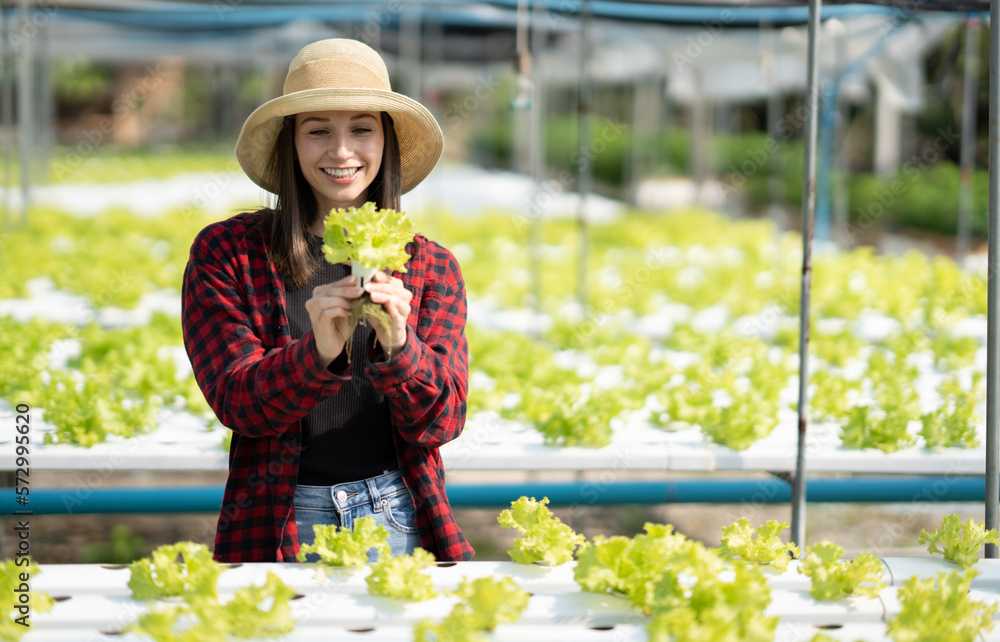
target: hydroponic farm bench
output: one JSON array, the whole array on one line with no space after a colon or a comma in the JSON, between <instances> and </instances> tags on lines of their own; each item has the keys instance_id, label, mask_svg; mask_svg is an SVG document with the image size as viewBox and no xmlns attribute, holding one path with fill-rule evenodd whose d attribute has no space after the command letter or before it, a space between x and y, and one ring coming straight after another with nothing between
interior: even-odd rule
<instances>
[{"instance_id":1,"label":"hydroponic farm bench","mask_svg":"<svg viewBox=\"0 0 1000 642\"><path fill-rule=\"evenodd\" d=\"M602 448L548 446L539 432L521 423L499 420L484 413L469 418L463 435L440 449L446 470L461 471L509 470L514 471L668 471L689 472L744 471L794 472L796 431L791 421L783 420L770 435L740 452L708 442L697 428L668 432L638 421L615 428L611 444ZM128 439L111 436L107 442L88 447L43 444L44 422L33 425L31 465L35 470L92 471L125 470L226 471L229 457L221 443L228 429L206 430L198 419L183 413L171 415L152 433ZM971 449L949 448L933 451L918 446L887 453L874 449L858 450L842 448L836 427L826 424L812 424L809 434L809 472L963 476L985 474L985 446ZM0 436L0 470L13 470L15 459L14 434Z\"/></svg>"},{"instance_id":2,"label":"hydroponic farm bench","mask_svg":"<svg viewBox=\"0 0 1000 642\"><path fill-rule=\"evenodd\" d=\"M488 639L523 642L563 640L596 641L647 640L646 619L625 597L582 592L573 577L573 562L554 568L501 562L462 562L441 564L426 571L441 596L420 603L368 595L365 578L370 568L335 570L321 585L312 565L268 564L242 564L224 570L218 580L219 600L225 602L238 588L263 584L271 571L297 592L292 614L297 623L296 631L280 639L292 641L319 640L412 640L412 625L426 617L439 621L448 614L457 600L441 592L455 589L463 578L509 577L532 596L517 623L501 624ZM764 567L773 598L765 613L780 617L775 639L790 642L810 640L819 631L839 640L887 640L886 621L901 610L896 591L911 576L927 578L959 568L950 562L928 558L888 558L882 558L885 587L876 598L849 598L832 602L820 602L809 596L809 582L793 561L783 573ZM42 565L32 579L31 590L50 594L57 602L49 613L32 613L33 630L22 639L26 642L67 639L112 640L144 640L133 634L121 635L122 628L159 603L134 601L127 585L131 574L126 566L80 565ZM1000 602L1000 560L981 560L975 565L980 574L973 582L971 593L975 599L989 603ZM1000 640L1000 627L981 640ZM732 571L724 570L721 579L726 582Z\"/></svg>"}]
</instances>

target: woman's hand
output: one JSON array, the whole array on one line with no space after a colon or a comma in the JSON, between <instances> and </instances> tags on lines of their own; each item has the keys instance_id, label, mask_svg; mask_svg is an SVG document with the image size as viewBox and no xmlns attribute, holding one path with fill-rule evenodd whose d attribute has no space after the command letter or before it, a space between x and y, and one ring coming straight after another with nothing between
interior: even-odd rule
<instances>
[{"instance_id":1,"label":"woman's hand","mask_svg":"<svg viewBox=\"0 0 1000 642\"><path fill-rule=\"evenodd\" d=\"M386 353L396 353L405 343L407 336L407 322L410 312L410 304L413 294L405 288L401 280L387 275L381 271L377 271L369 281L365 284L365 288L369 293L372 302L383 306L390 318L390 336L385 336L385 331L377 324L373 324L379 342Z\"/></svg>"},{"instance_id":2,"label":"woman's hand","mask_svg":"<svg viewBox=\"0 0 1000 642\"><path fill-rule=\"evenodd\" d=\"M311 298L305 303L322 365L326 367L341 354L349 337L348 318L351 311L352 300L360 297L363 292L362 288L356 285L357 277L350 275L335 282L315 287Z\"/></svg>"}]
</instances>

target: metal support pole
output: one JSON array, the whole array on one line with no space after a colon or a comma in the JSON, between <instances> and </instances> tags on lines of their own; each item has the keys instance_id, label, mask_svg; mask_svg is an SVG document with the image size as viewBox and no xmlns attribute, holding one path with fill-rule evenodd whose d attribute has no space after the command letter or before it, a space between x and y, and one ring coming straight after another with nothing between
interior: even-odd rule
<instances>
[{"instance_id":1,"label":"metal support pole","mask_svg":"<svg viewBox=\"0 0 1000 642\"><path fill-rule=\"evenodd\" d=\"M709 144L706 122L708 107L704 91L703 71L696 66L692 69L694 86L692 100L689 111L689 117L690 137L689 148L691 171L695 189L695 201L696 205L702 205L707 173L707 154L706 150Z\"/></svg>"},{"instance_id":2,"label":"metal support pole","mask_svg":"<svg viewBox=\"0 0 1000 642\"><path fill-rule=\"evenodd\" d=\"M770 21L762 23L760 31L761 63L761 71L767 94L766 110L767 132L770 139L777 142L780 135L778 131L782 116L783 99L778 89L776 77L776 65L778 32ZM785 223L783 216L784 190L784 183L781 170L780 153L771 153L767 160L768 184L768 216L784 227Z\"/></svg>"},{"instance_id":3,"label":"metal support pole","mask_svg":"<svg viewBox=\"0 0 1000 642\"><path fill-rule=\"evenodd\" d=\"M833 107L835 115L834 149L832 186L833 230L830 235L830 240L837 242L845 239L845 235L849 222L849 178L848 155L846 147L849 118L846 102L838 86L835 103ZM837 68L841 69L847 62L846 45L846 36L841 33L837 35Z\"/></svg>"},{"instance_id":4,"label":"metal support pole","mask_svg":"<svg viewBox=\"0 0 1000 642\"><path fill-rule=\"evenodd\" d=\"M423 84L421 63L422 59L422 6L417 6L403 11L400 18L399 36L400 40L399 49L401 71L406 71L403 75L407 95L418 101L423 101Z\"/></svg>"},{"instance_id":5,"label":"metal support pole","mask_svg":"<svg viewBox=\"0 0 1000 642\"><path fill-rule=\"evenodd\" d=\"M822 94L823 99L819 119L820 123L817 155L816 216L813 236L821 242L831 241L832 201L830 197L834 170L836 165L836 107L839 100L839 85L840 78L838 75L824 90Z\"/></svg>"},{"instance_id":6,"label":"metal support pole","mask_svg":"<svg viewBox=\"0 0 1000 642\"><path fill-rule=\"evenodd\" d=\"M38 47L35 62L35 75L36 83L33 101L35 105L35 146L33 175L36 183L48 184L48 172L54 145L54 135L56 127L55 89L53 83L51 46L48 23L38 29Z\"/></svg>"},{"instance_id":7,"label":"metal support pole","mask_svg":"<svg viewBox=\"0 0 1000 642\"><path fill-rule=\"evenodd\" d=\"M4 194L4 228L9 229L13 225L12 202L12 175L14 142L13 123L13 79L12 58L9 46L10 38L10 21L7 11L7 0L0 0L0 57L0 69L2 73L0 80L0 130L3 134Z\"/></svg>"},{"instance_id":8,"label":"metal support pole","mask_svg":"<svg viewBox=\"0 0 1000 642\"><path fill-rule=\"evenodd\" d=\"M997 164L1000 159L1000 0L990 1L989 138L988 270L987 378L986 476L985 527L992 530L1000 528L1000 480L998 476L998 425L1000 421L997 402L1000 397L1000 337L998 331L998 306L1000 302L1000 281L997 276L1000 226L1000 169ZM997 545L987 544L985 548L985 557L997 558Z\"/></svg>"},{"instance_id":9,"label":"metal support pole","mask_svg":"<svg viewBox=\"0 0 1000 642\"><path fill-rule=\"evenodd\" d=\"M979 58L979 18L971 17L966 20L963 90L963 106L962 113L960 162L961 166L955 260L961 265L963 264L970 248L973 179L975 164L978 94Z\"/></svg>"},{"instance_id":10,"label":"metal support pole","mask_svg":"<svg viewBox=\"0 0 1000 642\"><path fill-rule=\"evenodd\" d=\"M645 140L640 141L640 137L645 135L642 110L645 77L636 77L630 87L632 100L631 111L630 153L626 163L623 158L624 172L622 183L627 191L624 196L624 200L632 206L636 203L635 197L639 180L643 172L642 163L642 146Z\"/></svg>"},{"instance_id":11,"label":"metal support pole","mask_svg":"<svg viewBox=\"0 0 1000 642\"><path fill-rule=\"evenodd\" d=\"M580 159L578 170L579 207L578 216L578 281L577 288L578 300L582 310L586 310L588 303L586 286L588 243L588 230L585 211L587 198L591 188L592 168L592 159L584 152L590 141L590 107L586 68L587 60L590 54L590 34L591 8L589 0L583 0L581 11L581 42L578 97L578 151Z\"/></svg>"},{"instance_id":12,"label":"metal support pole","mask_svg":"<svg viewBox=\"0 0 1000 642\"><path fill-rule=\"evenodd\" d=\"M541 273L542 269L541 252L543 213L541 205L541 183L545 175L546 138L544 124L545 115L543 95L544 81L542 74L542 58L546 36L544 3L535 0L531 22L531 36L530 55L526 59L531 61L529 89L529 170L534 186L534 211L530 212L529 243L529 256L534 310L540 313L542 301ZM521 44L527 51L527 42Z\"/></svg>"},{"instance_id":13,"label":"metal support pole","mask_svg":"<svg viewBox=\"0 0 1000 642\"><path fill-rule=\"evenodd\" d=\"M801 549L805 544L805 521L806 477L805 446L808 421L809 341L810 313L812 228L815 214L816 151L818 138L819 106L818 51L822 0L810 0L808 35L808 80L806 102L808 117L808 123L805 137L802 234L803 240L803 256L800 303L800 355L798 418L798 437L796 457L796 470L793 488L791 538Z\"/></svg>"},{"instance_id":14,"label":"metal support pole","mask_svg":"<svg viewBox=\"0 0 1000 642\"><path fill-rule=\"evenodd\" d=\"M26 224L30 205L30 192L31 162L33 146L33 109L32 105L33 89L33 72L32 37L24 37L21 51L18 56L18 146L20 158L21 174L20 178L22 199L21 225ZM30 0L21 0L18 13L21 25L25 30L29 23Z\"/></svg>"}]
</instances>

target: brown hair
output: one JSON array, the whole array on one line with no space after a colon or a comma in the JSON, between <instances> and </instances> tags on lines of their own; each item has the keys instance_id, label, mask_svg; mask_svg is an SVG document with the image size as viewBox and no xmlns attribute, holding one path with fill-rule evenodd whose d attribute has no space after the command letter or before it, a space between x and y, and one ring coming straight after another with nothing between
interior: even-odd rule
<instances>
[{"instance_id":1,"label":"brown hair","mask_svg":"<svg viewBox=\"0 0 1000 642\"><path fill-rule=\"evenodd\" d=\"M312 190L301 171L295 149L295 115L285 116L282 128L276 140L269 164L278 177L276 205L269 213L270 258L290 287L300 288L306 285L320 265L310 251L306 231L315 221L318 206ZM380 112L384 141L381 167L368 189L367 200L374 201L377 208L400 210L401 184L400 153L392 118L385 112Z\"/></svg>"}]
</instances>

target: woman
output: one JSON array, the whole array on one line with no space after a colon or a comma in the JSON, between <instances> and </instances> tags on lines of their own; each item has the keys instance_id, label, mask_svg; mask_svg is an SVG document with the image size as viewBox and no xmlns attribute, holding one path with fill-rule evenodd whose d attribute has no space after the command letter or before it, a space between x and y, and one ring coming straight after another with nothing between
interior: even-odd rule
<instances>
[{"instance_id":1,"label":"woman","mask_svg":"<svg viewBox=\"0 0 1000 642\"><path fill-rule=\"evenodd\" d=\"M468 377L464 285L457 262L447 250L418 234L409 246L411 257L404 275L378 273L361 289L346 265L328 265L320 253L325 219L331 208L357 206L371 200L380 208L400 209L400 195L418 184L436 165L444 145L440 128L426 107L391 90L384 62L371 48L354 40L334 39L308 44L291 63L282 96L261 105L245 122L236 146L237 159L252 181L277 195L275 208L241 214L206 227L195 240L184 276L182 320L185 344L197 381L221 422L233 430L228 479L216 535L215 558L223 562L294 561L301 544L313 542L312 524L325 523L350 528L357 517L372 516L389 530L393 555L408 553L419 545L443 560L469 560L474 553L456 524L446 496L438 447L457 437L464 426ZM350 361L345 351L349 305L365 291L390 314L390 332L357 324Z\"/></svg>"}]
</instances>

